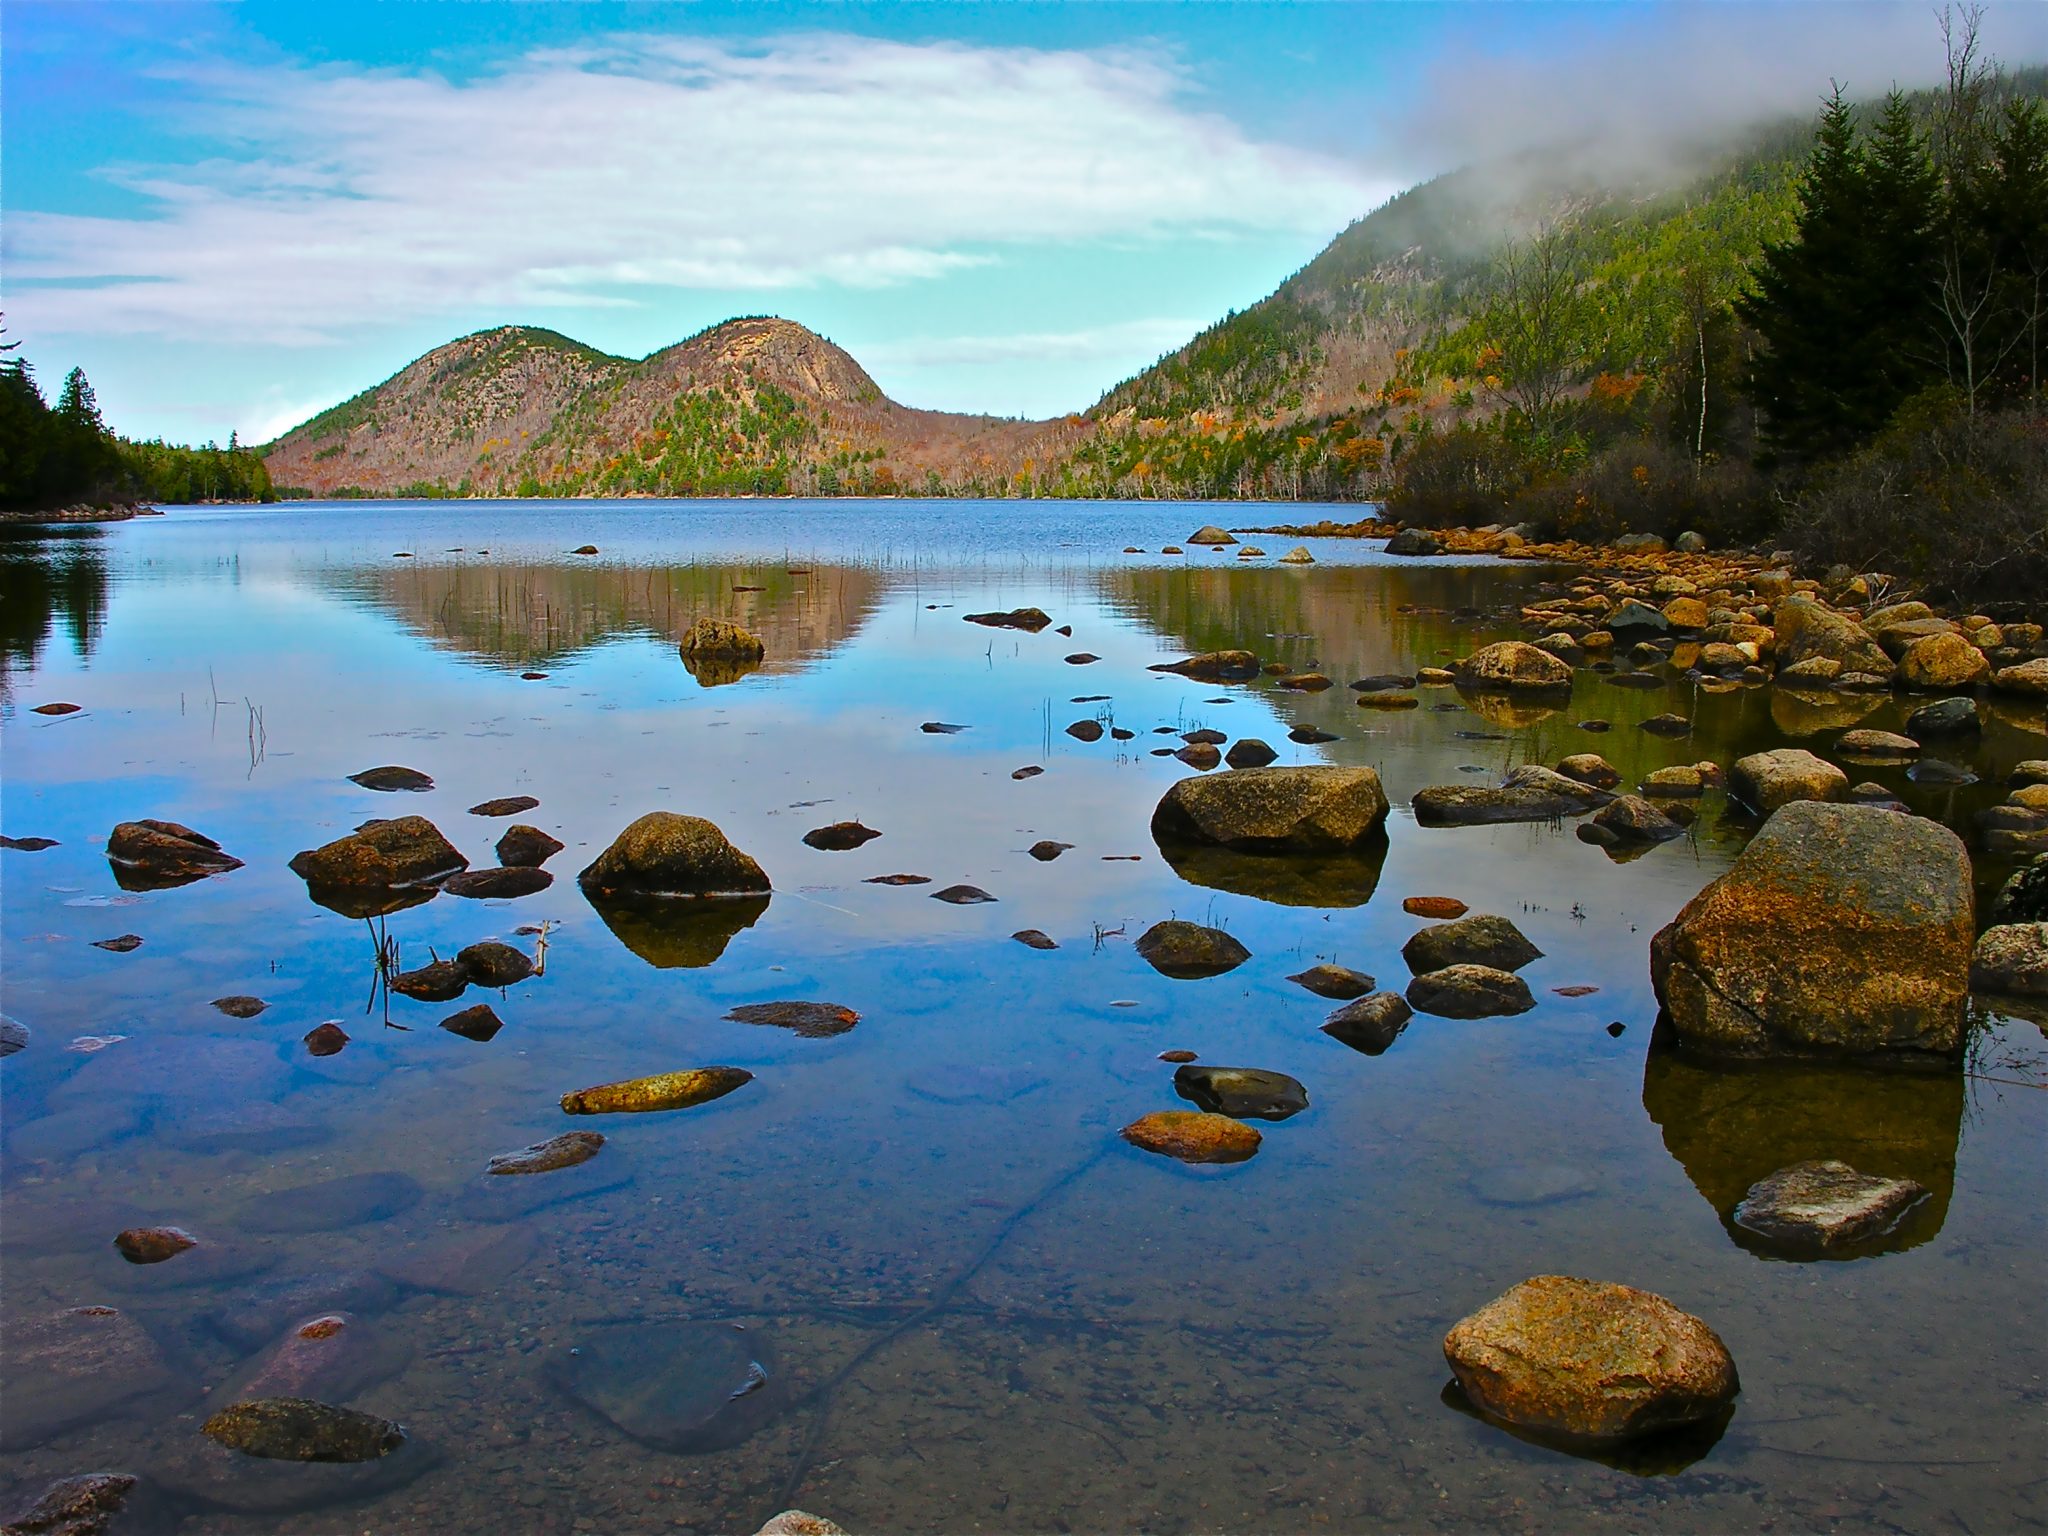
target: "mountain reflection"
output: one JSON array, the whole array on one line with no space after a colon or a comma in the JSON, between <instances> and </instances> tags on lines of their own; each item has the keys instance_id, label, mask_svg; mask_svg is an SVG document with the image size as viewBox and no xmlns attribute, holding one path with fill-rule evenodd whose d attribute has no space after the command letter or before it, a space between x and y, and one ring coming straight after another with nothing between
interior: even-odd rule
<instances>
[{"instance_id":1,"label":"mountain reflection","mask_svg":"<svg viewBox=\"0 0 2048 1536\"><path fill-rule=\"evenodd\" d=\"M731 619L762 637L767 651L763 672L793 671L803 660L837 649L863 624L878 604L884 583L876 571L856 566L807 566L716 564L663 567L625 567L566 560L547 563L394 563L390 569L345 572L343 587L437 644L504 667L543 668L622 636L643 635L677 642L697 617Z\"/></svg>"}]
</instances>

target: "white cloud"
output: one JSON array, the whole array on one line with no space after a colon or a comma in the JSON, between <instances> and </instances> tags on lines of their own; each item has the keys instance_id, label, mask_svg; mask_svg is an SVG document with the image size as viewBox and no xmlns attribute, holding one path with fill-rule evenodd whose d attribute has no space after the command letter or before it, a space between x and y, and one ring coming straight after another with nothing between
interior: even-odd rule
<instances>
[{"instance_id":1,"label":"white cloud","mask_svg":"<svg viewBox=\"0 0 2048 1536\"><path fill-rule=\"evenodd\" d=\"M476 79L354 68L214 69L184 77L210 130L238 149L236 157L128 174L124 182L151 201L144 218L85 217L10 210L5 239L13 311L43 331L311 343L359 332L365 325L463 311L631 304L635 288L751 290L907 284L987 261L1004 245L1217 238L1245 232L1334 231L1392 190L1342 159L1251 138L1229 119L1197 108L1172 62L1138 54L922 45L817 33L750 47L667 37L621 36L587 48L534 52ZM36 287L54 277L92 286Z\"/></svg>"},{"instance_id":2,"label":"white cloud","mask_svg":"<svg viewBox=\"0 0 2048 1536\"><path fill-rule=\"evenodd\" d=\"M1145 364L1181 345L1213 321L1207 319L1147 318L1073 331L906 338L860 346L857 353L865 364L911 368L1006 365L1034 362L1091 362L1107 360Z\"/></svg>"}]
</instances>

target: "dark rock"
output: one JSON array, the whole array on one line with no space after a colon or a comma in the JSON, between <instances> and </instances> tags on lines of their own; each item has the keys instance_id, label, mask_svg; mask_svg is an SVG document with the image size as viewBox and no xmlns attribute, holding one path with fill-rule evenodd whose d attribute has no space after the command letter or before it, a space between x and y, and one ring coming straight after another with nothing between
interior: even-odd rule
<instances>
[{"instance_id":1,"label":"dark rock","mask_svg":"<svg viewBox=\"0 0 2048 1536\"><path fill-rule=\"evenodd\" d=\"M560 841L541 830L528 825L516 824L506 830L495 847L501 866L508 868L537 868L565 846Z\"/></svg>"},{"instance_id":2,"label":"dark rock","mask_svg":"<svg viewBox=\"0 0 2048 1536\"><path fill-rule=\"evenodd\" d=\"M1961 840L1937 823L1872 807L1798 801L1775 812L1726 873L1703 889L1651 943L1651 976L1656 995L1683 1041L1723 1055L1840 1054L1891 1051L1952 1053L1963 1044L1970 953L1975 931L1970 864Z\"/></svg>"},{"instance_id":3,"label":"dark rock","mask_svg":"<svg viewBox=\"0 0 2048 1536\"><path fill-rule=\"evenodd\" d=\"M1038 765L1030 765L1013 770L1011 777L1015 780L1025 780L1041 775L1044 771L1043 767Z\"/></svg>"},{"instance_id":4,"label":"dark rock","mask_svg":"<svg viewBox=\"0 0 2048 1536\"><path fill-rule=\"evenodd\" d=\"M433 1002L451 1001L460 996L472 978L464 966L453 960L436 960L427 965L391 975L387 980L391 990L414 1000Z\"/></svg>"},{"instance_id":5,"label":"dark rock","mask_svg":"<svg viewBox=\"0 0 2048 1536\"><path fill-rule=\"evenodd\" d=\"M537 798L526 795L489 799L469 808L469 814L484 817L502 817L518 814L538 807L540 802Z\"/></svg>"},{"instance_id":6,"label":"dark rock","mask_svg":"<svg viewBox=\"0 0 2048 1536\"><path fill-rule=\"evenodd\" d=\"M964 615L965 622L991 627L1023 630L1034 634L1048 627L1052 622L1050 616L1034 606L1002 612L992 612Z\"/></svg>"},{"instance_id":7,"label":"dark rock","mask_svg":"<svg viewBox=\"0 0 2048 1536\"><path fill-rule=\"evenodd\" d=\"M486 1171L490 1176L521 1176L555 1171L579 1165L595 1157L607 1140L601 1133L578 1130L567 1132L513 1152L492 1156Z\"/></svg>"},{"instance_id":8,"label":"dark rock","mask_svg":"<svg viewBox=\"0 0 2048 1536\"><path fill-rule=\"evenodd\" d=\"M1075 845L1051 840L1042 840L1033 844L1027 851L1032 858L1041 862L1049 862L1058 858L1060 854L1071 849Z\"/></svg>"},{"instance_id":9,"label":"dark rock","mask_svg":"<svg viewBox=\"0 0 2048 1536\"><path fill-rule=\"evenodd\" d=\"M1612 799L1611 795L1538 765L1529 764L1513 770L1498 788L1467 785L1431 786L1417 792L1412 802L1418 823L1427 826L1452 826L1524 821L1543 821L1581 815Z\"/></svg>"},{"instance_id":10,"label":"dark rock","mask_svg":"<svg viewBox=\"0 0 2048 1536\"><path fill-rule=\"evenodd\" d=\"M350 1038L340 1026L332 1021L327 1021L316 1027L305 1035L302 1042L310 1055L319 1058L329 1057L339 1053L349 1042Z\"/></svg>"},{"instance_id":11,"label":"dark rock","mask_svg":"<svg viewBox=\"0 0 2048 1536\"><path fill-rule=\"evenodd\" d=\"M198 1239L184 1229L172 1226L125 1229L113 1239L116 1250L131 1264L146 1265L164 1262L198 1245Z\"/></svg>"},{"instance_id":12,"label":"dark rock","mask_svg":"<svg viewBox=\"0 0 2048 1536\"><path fill-rule=\"evenodd\" d=\"M737 1006L724 1015L729 1020L750 1024L785 1028L805 1038L825 1038L840 1035L852 1030L861 1016L853 1009L830 1003L799 1001L780 1001Z\"/></svg>"},{"instance_id":13,"label":"dark rock","mask_svg":"<svg viewBox=\"0 0 2048 1536\"><path fill-rule=\"evenodd\" d=\"M1084 719L1072 723L1065 728L1065 733L1077 740L1090 743L1100 740L1104 733L1104 728L1101 722L1091 719Z\"/></svg>"},{"instance_id":14,"label":"dark rock","mask_svg":"<svg viewBox=\"0 0 2048 1536\"><path fill-rule=\"evenodd\" d=\"M20 837L0 836L0 849L35 852L59 845L57 840L38 836Z\"/></svg>"},{"instance_id":15,"label":"dark rock","mask_svg":"<svg viewBox=\"0 0 2048 1536\"><path fill-rule=\"evenodd\" d=\"M1405 998L1395 992L1379 992L1359 999L1331 1013L1321 1027L1326 1034L1355 1050L1371 1056L1383 1054L1405 1029L1414 1012Z\"/></svg>"},{"instance_id":16,"label":"dark rock","mask_svg":"<svg viewBox=\"0 0 2048 1536\"><path fill-rule=\"evenodd\" d=\"M247 995L230 995L213 1000L211 1006L230 1017L246 1020L260 1015L268 1005L263 999Z\"/></svg>"},{"instance_id":17,"label":"dark rock","mask_svg":"<svg viewBox=\"0 0 2048 1536\"><path fill-rule=\"evenodd\" d=\"M1250 958L1250 952L1227 932L1184 921L1169 920L1154 924L1135 943L1136 952L1163 975L1178 979L1196 979L1222 974L1236 968Z\"/></svg>"},{"instance_id":18,"label":"dark rock","mask_svg":"<svg viewBox=\"0 0 2048 1536\"><path fill-rule=\"evenodd\" d=\"M1913 764L1907 771L1907 777L1915 783L1949 787L1959 787L1978 782L1977 775L1965 767L1943 759L1927 758Z\"/></svg>"},{"instance_id":19,"label":"dark rock","mask_svg":"<svg viewBox=\"0 0 2048 1536\"><path fill-rule=\"evenodd\" d=\"M1334 733L1328 732L1316 727L1304 725L1292 728L1288 734L1288 739L1298 744L1311 745L1326 743L1341 739Z\"/></svg>"},{"instance_id":20,"label":"dark rock","mask_svg":"<svg viewBox=\"0 0 2048 1536\"><path fill-rule=\"evenodd\" d=\"M1185 764L1204 772L1212 770L1221 764L1221 754L1215 746L1205 743L1196 743L1179 748L1173 755Z\"/></svg>"},{"instance_id":21,"label":"dark rock","mask_svg":"<svg viewBox=\"0 0 2048 1536\"><path fill-rule=\"evenodd\" d=\"M1181 733L1181 739L1191 745L1205 745L1220 746L1228 740L1226 733L1210 728L1199 728Z\"/></svg>"},{"instance_id":22,"label":"dark rock","mask_svg":"<svg viewBox=\"0 0 2048 1536\"><path fill-rule=\"evenodd\" d=\"M863 883L891 886L907 886L927 884L931 883L930 877L906 873L899 873L866 878Z\"/></svg>"},{"instance_id":23,"label":"dark rock","mask_svg":"<svg viewBox=\"0 0 2048 1536\"><path fill-rule=\"evenodd\" d=\"M441 1021L440 1028L450 1033L478 1043L488 1043L502 1030L503 1022L488 1004L478 1003L449 1016Z\"/></svg>"},{"instance_id":24,"label":"dark rock","mask_svg":"<svg viewBox=\"0 0 2048 1536\"><path fill-rule=\"evenodd\" d=\"M957 884L930 894L931 898L958 905L988 903L996 902L997 898L975 886L964 884Z\"/></svg>"},{"instance_id":25,"label":"dark rock","mask_svg":"<svg viewBox=\"0 0 2048 1536\"><path fill-rule=\"evenodd\" d=\"M1275 678L1275 687L1283 691L1300 692L1322 692L1333 686L1333 682L1327 675L1317 672L1283 674Z\"/></svg>"},{"instance_id":26,"label":"dark rock","mask_svg":"<svg viewBox=\"0 0 2048 1536\"><path fill-rule=\"evenodd\" d=\"M130 1523L119 1521L139 1480L131 1474L97 1472L64 1478L49 1485L35 1501L0 1526L0 1536L106 1536L135 1529Z\"/></svg>"},{"instance_id":27,"label":"dark rock","mask_svg":"<svg viewBox=\"0 0 2048 1536\"><path fill-rule=\"evenodd\" d=\"M1371 675L1354 681L1348 686L1353 690L1362 694L1411 690L1417 686L1417 679L1414 675L1394 674Z\"/></svg>"},{"instance_id":28,"label":"dark rock","mask_svg":"<svg viewBox=\"0 0 2048 1536\"><path fill-rule=\"evenodd\" d=\"M1683 826L1650 801L1634 794L1625 794L1595 814L1590 825L1607 834L1616 844L1627 845L1653 844L1683 835ZM1582 827L1580 831L1582 838L1589 828Z\"/></svg>"},{"instance_id":29,"label":"dark rock","mask_svg":"<svg viewBox=\"0 0 2048 1536\"><path fill-rule=\"evenodd\" d=\"M144 941L141 936L131 933L93 942L93 947L117 953L128 953L140 947Z\"/></svg>"},{"instance_id":30,"label":"dark rock","mask_svg":"<svg viewBox=\"0 0 2048 1536\"><path fill-rule=\"evenodd\" d=\"M1196 680L1210 682L1247 681L1258 676L1260 668L1257 656L1253 653L1241 650L1224 650L1195 655L1173 663L1153 664L1147 670L1173 673Z\"/></svg>"},{"instance_id":31,"label":"dark rock","mask_svg":"<svg viewBox=\"0 0 2048 1536\"><path fill-rule=\"evenodd\" d=\"M1906 721L1906 735L1919 742L1981 732L1982 726L1974 698L1959 695L1946 698L1913 711Z\"/></svg>"},{"instance_id":32,"label":"dark rock","mask_svg":"<svg viewBox=\"0 0 2048 1536\"><path fill-rule=\"evenodd\" d=\"M1543 955L1507 918L1477 914L1424 928L1411 936L1402 949L1403 957L1412 972L1420 974L1461 966L1479 966L1512 973Z\"/></svg>"},{"instance_id":33,"label":"dark rock","mask_svg":"<svg viewBox=\"0 0 2048 1536\"><path fill-rule=\"evenodd\" d=\"M1207 1111L1238 1119L1255 1118L1278 1121L1289 1118L1307 1108L1308 1097L1302 1083L1286 1074L1260 1069L1190 1065L1179 1066L1173 1079L1177 1093Z\"/></svg>"},{"instance_id":34,"label":"dark rock","mask_svg":"<svg viewBox=\"0 0 2048 1536\"><path fill-rule=\"evenodd\" d=\"M1663 713L1640 722L1640 729L1652 734L1667 737L1679 737L1689 735L1692 730L1692 722L1684 716L1673 713Z\"/></svg>"},{"instance_id":35,"label":"dark rock","mask_svg":"<svg viewBox=\"0 0 2048 1536\"><path fill-rule=\"evenodd\" d=\"M1093 663L1100 659L1096 654L1084 652L1078 652L1065 656L1064 661L1069 665L1084 665Z\"/></svg>"},{"instance_id":36,"label":"dark rock","mask_svg":"<svg viewBox=\"0 0 2048 1536\"><path fill-rule=\"evenodd\" d=\"M1389 555L1407 557L1429 557L1443 553L1443 545L1430 534L1420 529L1402 529L1392 536L1384 547L1383 552Z\"/></svg>"},{"instance_id":37,"label":"dark rock","mask_svg":"<svg viewBox=\"0 0 2048 1536\"><path fill-rule=\"evenodd\" d=\"M461 966L472 983L484 987L501 988L508 987L526 979L535 973L534 961L521 950L498 941L483 941L464 947L456 956L456 963Z\"/></svg>"},{"instance_id":38,"label":"dark rock","mask_svg":"<svg viewBox=\"0 0 2048 1536\"><path fill-rule=\"evenodd\" d=\"M0 1015L0 1057L12 1055L26 1048L31 1038L31 1033L27 1026L5 1015Z\"/></svg>"},{"instance_id":39,"label":"dark rock","mask_svg":"<svg viewBox=\"0 0 2048 1536\"><path fill-rule=\"evenodd\" d=\"M540 892L551 887L554 877L549 871L537 867L514 866L469 870L449 877L441 883L440 890L454 896L475 899L512 899Z\"/></svg>"},{"instance_id":40,"label":"dark rock","mask_svg":"<svg viewBox=\"0 0 2048 1536\"><path fill-rule=\"evenodd\" d=\"M1362 997L1373 990L1375 978L1352 969L1329 963L1323 963L1292 975L1288 979L1316 995L1335 1000L1347 1000Z\"/></svg>"},{"instance_id":41,"label":"dark rock","mask_svg":"<svg viewBox=\"0 0 2048 1536\"><path fill-rule=\"evenodd\" d=\"M588 1329L577 1342L557 1347L547 1357L542 1371L552 1387L635 1440L673 1454L699 1454L736 1447L775 1416L785 1400L767 1343L759 1333L730 1323L628 1322Z\"/></svg>"},{"instance_id":42,"label":"dark rock","mask_svg":"<svg viewBox=\"0 0 2048 1536\"><path fill-rule=\"evenodd\" d=\"M667 812L651 812L635 820L577 877L593 904L667 898L727 898L765 896L772 890L767 876L753 859L736 848L714 824L702 818Z\"/></svg>"},{"instance_id":43,"label":"dark rock","mask_svg":"<svg viewBox=\"0 0 2048 1536\"><path fill-rule=\"evenodd\" d=\"M2048 859L2038 859L2032 864L2018 869L2000 890L1991 907L1988 919L1993 925L2048 921Z\"/></svg>"},{"instance_id":44,"label":"dark rock","mask_svg":"<svg viewBox=\"0 0 2048 1536\"><path fill-rule=\"evenodd\" d=\"M1416 976L1407 989L1406 1000L1416 1011L1449 1018L1472 1019L1519 1014L1532 1009L1536 1003L1525 981L1511 973L1480 965L1460 964Z\"/></svg>"},{"instance_id":45,"label":"dark rock","mask_svg":"<svg viewBox=\"0 0 2048 1536\"><path fill-rule=\"evenodd\" d=\"M1224 759L1230 768L1242 770L1267 766L1275 761L1278 753L1260 738L1243 738L1232 744Z\"/></svg>"},{"instance_id":46,"label":"dark rock","mask_svg":"<svg viewBox=\"0 0 2048 1536\"><path fill-rule=\"evenodd\" d=\"M212 875L242 867L242 861L224 853L217 842L179 823L147 819L118 824L109 835L106 852L116 880L124 891L145 891L177 887Z\"/></svg>"},{"instance_id":47,"label":"dark rock","mask_svg":"<svg viewBox=\"0 0 2048 1536\"><path fill-rule=\"evenodd\" d=\"M404 766L386 765L362 771L348 776L351 781L366 789L382 792L407 792L422 793L434 789L434 780L425 773Z\"/></svg>"},{"instance_id":48,"label":"dark rock","mask_svg":"<svg viewBox=\"0 0 2048 1536\"><path fill-rule=\"evenodd\" d=\"M1782 1169L1753 1185L1731 1214L1734 1224L1764 1240L1771 1247L1793 1257L1822 1256L1888 1236L1914 1206L1927 1199L1930 1191L1914 1181L1865 1175L1837 1160L1812 1160Z\"/></svg>"},{"instance_id":49,"label":"dark rock","mask_svg":"<svg viewBox=\"0 0 2048 1536\"><path fill-rule=\"evenodd\" d=\"M969 728L965 725L936 721L921 723L920 732L927 734L959 734Z\"/></svg>"},{"instance_id":50,"label":"dark rock","mask_svg":"<svg viewBox=\"0 0 2048 1536\"><path fill-rule=\"evenodd\" d=\"M823 851L851 851L882 835L878 830L866 827L857 820L835 823L806 832L802 840L807 846Z\"/></svg>"},{"instance_id":51,"label":"dark rock","mask_svg":"<svg viewBox=\"0 0 2048 1536\"><path fill-rule=\"evenodd\" d=\"M1014 940L1036 950L1046 951L1057 949L1059 945L1050 936L1037 929L1019 930L1011 936Z\"/></svg>"},{"instance_id":52,"label":"dark rock","mask_svg":"<svg viewBox=\"0 0 2048 1536\"><path fill-rule=\"evenodd\" d=\"M424 817L410 815L388 820L373 820L349 834L313 850L301 851L290 862L290 868L304 879L310 887L349 890L424 885L467 867L468 860Z\"/></svg>"},{"instance_id":53,"label":"dark rock","mask_svg":"<svg viewBox=\"0 0 2048 1536\"><path fill-rule=\"evenodd\" d=\"M211 1416L201 1428L215 1442L248 1455L277 1460L348 1463L375 1460L397 1449L405 1441L405 1430L394 1422L369 1414L301 1398L269 1398L235 1403Z\"/></svg>"}]
</instances>

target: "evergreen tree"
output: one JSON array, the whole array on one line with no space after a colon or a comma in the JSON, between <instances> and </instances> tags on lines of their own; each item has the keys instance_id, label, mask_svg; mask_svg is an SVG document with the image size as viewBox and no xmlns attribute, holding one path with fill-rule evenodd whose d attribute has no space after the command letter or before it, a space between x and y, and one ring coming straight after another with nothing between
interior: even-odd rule
<instances>
[{"instance_id":1,"label":"evergreen tree","mask_svg":"<svg viewBox=\"0 0 2048 1536\"><path fill-rule=\"evenodd\" d=\"M1941 227L1948 213L1929 146L1901 92L1891 91L1873 132L1865 164L1866 236L1854 266L1840 275L1863 315L1862 377L1856 381L1851 410L1863 436L1879 430L1906 399L1942 377L1938 350L1929 344L1937 333L1936 295L1940 284L1942 253Z\"/></svg>"},{"instance_id":2,"label":"evergreen tree","mask_svg":"<svg viewBox=\"0 0 2048 1536\"><path fill-rule=\"evenodd\" d=\"M74 367L65 377L56 408L56 414L69 426L104 435L105 429L98 407L95 393L81 367Z\"/></svg>"}]
</instances>

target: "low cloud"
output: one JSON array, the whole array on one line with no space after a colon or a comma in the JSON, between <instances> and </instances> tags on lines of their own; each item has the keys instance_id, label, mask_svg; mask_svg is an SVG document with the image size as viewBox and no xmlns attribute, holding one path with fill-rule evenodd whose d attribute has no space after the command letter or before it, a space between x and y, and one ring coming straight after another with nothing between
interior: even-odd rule
<instances>
[{"instance_id":1,"label":"low cloud","mask_svg":"<svg viewBox=\"0 0 2048 1536\"><path fill-rule=\"evenodd\" d=\"M858 350L863 363L906 368L1000 366L1036 362L1138 361L1140 366L1181 345L1211 322L1207 319L1150 318L1072 331L911 338L862 346Z\"/></svg>"},{"instance_id":2,"label":"low cloud","mask_svg":"<svg viewBox=\"0 0 2048 1536\"><path fill-rule=\"evenodd\" d=\"M181 77L196 112L229 152L206 163L121 171L118 179L146 200L138 217L86 217L10 209L5 238L12 310L38 330L313 344L391 322L447 314L631 306L658 289L776 292L825 284L881 288L931 279L1027 245L1208 239L1277 231L1333 232L1393 190L1344 159L1253 138L1227 118L1199 109L1172 61L1130 53L919 45L819 33L750 46L641 35L525 55L496 72L460 81L425 72L335 67L215 68Z\"/></svg>"}]
</instances>

